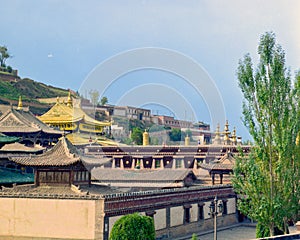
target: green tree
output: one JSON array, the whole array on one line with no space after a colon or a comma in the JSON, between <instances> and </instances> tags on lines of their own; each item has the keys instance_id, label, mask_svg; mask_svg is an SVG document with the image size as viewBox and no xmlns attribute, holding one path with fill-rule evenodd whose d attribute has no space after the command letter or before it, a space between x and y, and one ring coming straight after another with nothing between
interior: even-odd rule
<instances>
[{"instance_id":1,"label":"green tree","mask_svg":"<svg viewBox=\"0 0 300 240\"><path fill-rule=\"evenodd\" d=\"M91 90L89 91L90 99L91 101L94 106L96 107L99 101L99 97L100 95L98 91L96 90Z\"/></svg>"},{"instance_id":2,"label":"green tree","mask_svg":"<svg viewBox=\"0 0 300 240\"><path fill-rule=\"evenodd\" d=\"M155 231L153 218L147 216L143 216L137 213L132 214L126 215L117 220L113 226L112 230L110 234L110 240L155 240Z\"/></svg>"},{"instance_id":3,"label":"green tree","mask_svg":"<svg viewBox=\"0 0 300 240\"><path fill-rule=\"evenodd\" d=\"M237 160L234 172L233 185L236 191L241 197L238 201L238 207L241 212L258 222L257 227L257 237L262 237L273 236L279 233L287 232L287 221L294 218L299 210L299 154L297 154L299 147L295 144L297 135L299 131L299 84L294 87L291 80L290 73L285 66L285 54L280 45L276 44L275 34L271 32L261 36L258 48L259 59L259 63L255 71L249 54L245 55L243 59L239 61L237 75L240 87L244 97L243 108L243 120L250 133L253 138L254 144L248 157L242 156Z\"/></svg>"},{"instance_id":4,"label":"green tree","mask_svg":"<svg viewBox=\"0 0 300 240\"><path fill-rule=\"evenodd\" d=\"M180 129L174 128L173 127L170 133L169 131L169 136L171 141L181 141L181 137L182 133Z\"/></svg>"},{"instance_id":5,"label":"green tree","mask_svg":"<svg viewBox=\"0 0 300 240\"><path fill-rule=\"evenodd\" d=\"M108 99L105 95L104 97L102 97L100 101L101 105L104 105L108 103Z\"/></svg>"},{"instance_id":6,"label":"green tree","mask_svg":"<svg viewBox=\"0 0 300 240\"><path fill-rule=\"evenodd\" d=\"M1 67L5 67L6 66L5 63L7 59L11 57L11 55L10 55L6 46L0 46L0 65Z\"/></svg>"},{"instance_id":7,"label":"green tree","mask_svg":"<svg viewBox=\"0 0 300 240\"><path fill-rule=\"evenodd\" d=\"M143 133L142 129L138 127L134 127L131 134L131 138L134 143L135 141L135 144L140 145L142 144L143 140Z\"/></svg>"}]
</instances>

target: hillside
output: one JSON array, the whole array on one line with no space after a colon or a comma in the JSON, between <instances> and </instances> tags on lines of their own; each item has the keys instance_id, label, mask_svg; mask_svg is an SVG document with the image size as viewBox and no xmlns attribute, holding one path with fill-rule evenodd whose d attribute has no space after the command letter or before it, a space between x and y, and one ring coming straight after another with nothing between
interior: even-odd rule
<instances>
[{"instance_id":1,"label":"hillside","mask_svg":"<svg viewBox=\"0 0 300 240\"><path fill-rule=\"evenodd\" d=\"M16 105L18 100L19 96L22 96L22 98L24 105L29 106L32 112L36 114L41 114L49 109L49 104L41 103L37 100L40 98L53 98L58 96L62 97L68 95L68 90L63 89L55 87L38 82L31 79L26 78L15 81L9 81L2 79L0 74L0 104L7 104L7 105L11 104Z\"/></svg>"}]
</instances>

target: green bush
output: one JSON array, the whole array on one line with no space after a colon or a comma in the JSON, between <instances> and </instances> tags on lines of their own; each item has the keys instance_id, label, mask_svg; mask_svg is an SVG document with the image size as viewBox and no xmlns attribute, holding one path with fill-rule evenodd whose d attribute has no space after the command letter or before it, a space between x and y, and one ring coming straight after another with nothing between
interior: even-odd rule
<instances>
[{"instance_id":1,"label":"green bush","mask_svg":"<svg viewBox=\"0 0 300 240\"><path fill-rule=\"evenodd\" d=\"M198 240L198 238L196 234L194 233L193 232L192 239L190 240Z\"/></svg>"},{"instance_id":2,"label":"green bush","mask_svg":"<svg viewBox=\"0 0 300 240\"><path fill-rule=\"evenodd\" d=\"M117 220L113 226L109 239L110 240L155 240L155 231L153 218L147 216L143 216L138 213L133 213L135 214L129 214L124 216Z\"/></svg>"}]
</instances>

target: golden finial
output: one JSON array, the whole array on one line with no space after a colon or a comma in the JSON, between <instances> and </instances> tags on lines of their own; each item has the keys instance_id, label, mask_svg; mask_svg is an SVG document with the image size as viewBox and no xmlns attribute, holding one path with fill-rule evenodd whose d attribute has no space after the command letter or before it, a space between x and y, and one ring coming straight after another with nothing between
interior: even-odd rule
<instances>
[{"instance_id":1,"label":"golden finial","mask_svg":"<svg viewBox=\"0 0 300 240\"><path fill-rule=\"evenodd\" d=\"M59 97L57 95L56 102L57 103L59 103Z\"/></svg>"},{"instance_id":2,"label":"golden finial","mask_svg":"<svg viewBox=\"0 0 300 240\"><path fill-rule=\"evenodd\" d=\"M229 141L229 136L230 134L228 121L227 119L225 124L224 131L224 139L222 140L226 141Z\"/></svg>"},{"instance_id":3,"label":"golden finial","mask_svg":"<svg viewBox=\"0 0 300 240\"><path fill-rule=\"evenodd\" d=\"M23 110L22 98L23 97L19 96L19 100L17 110Z\"/></svg>"},{"instance_id":4,"label":"golden finial","mask_svg":"<svg viewBox=\"0 0 300 240\"><path fill-rule=\"evenodd\" d=\"M232 140L233 144L236 144L237 142L236 130L235 126L232 132Z\"/></svg>"},{"instance_id":5,"label":"golden finial","mask_svg":"<svg viewBox=\"0 0 300 240\"><path fill-rule=\"evenodd\" d=\"M143 146L145 146L149 145L149 134L146 130L146 128L143 134Z\"/></svg>"},{"instance_id":6,"label":"golden finial","mask_svg":"<svg viewBox=\"0 0 300 240\"><path fill-rule=\"evenodd\" d=\"M70 107L72 106L72 100L70 90L69 92L67 102L67 106Z\"/></svg>"},{"instance_id":7,"label":"golden finial","mask_svg":"<svg viewBox=\"0 0 300 240\"><path fill-rule=\"evenodd\" d=\"M217 127L215 133L214 143L219 144L220 144L220 126L218 122Z\"/></svg>"}]
</instances>

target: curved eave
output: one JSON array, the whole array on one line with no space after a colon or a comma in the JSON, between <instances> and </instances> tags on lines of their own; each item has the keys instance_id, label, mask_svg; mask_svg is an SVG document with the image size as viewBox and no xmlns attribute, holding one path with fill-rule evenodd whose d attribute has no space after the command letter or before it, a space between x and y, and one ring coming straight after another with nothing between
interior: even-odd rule
<instances>
[{"instance_id":1,"label":"curved eave","mask_svg":"<svg viewBox=\"0 0 300 240\"><path fill-rule=\"evenodd\" d=\"M8 159L18 164L23 166L34 167L64 167L73 165L78 163L81 161L80 158L78 158L70 160L71 159L63 160L59 159L57 160L61 162L54 162L50 163L45 161L42 160L44 159L39 159L38 156L34 158L27 157L29 158L25 158L11 157ZM66 162L63 162L64 161Z\"/></svg>"}]
</instances>

